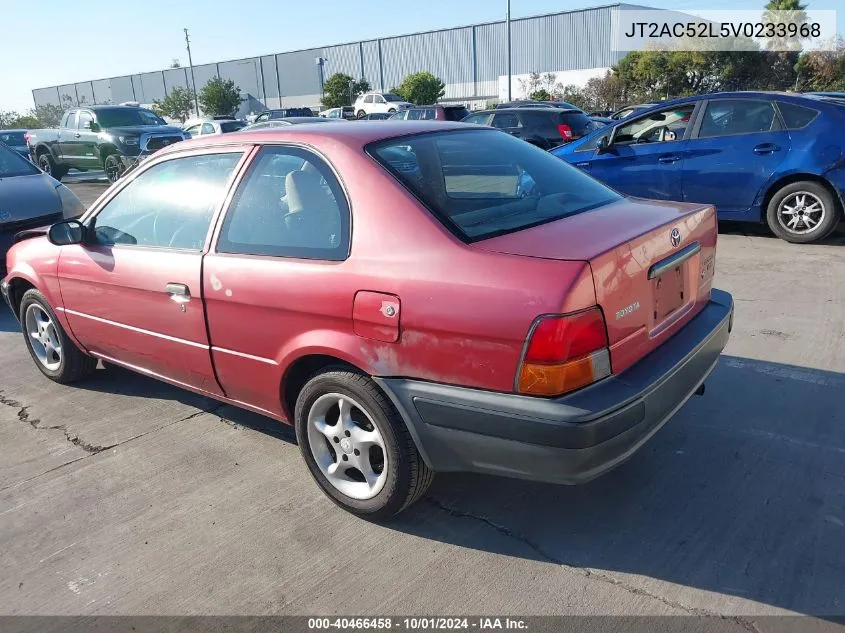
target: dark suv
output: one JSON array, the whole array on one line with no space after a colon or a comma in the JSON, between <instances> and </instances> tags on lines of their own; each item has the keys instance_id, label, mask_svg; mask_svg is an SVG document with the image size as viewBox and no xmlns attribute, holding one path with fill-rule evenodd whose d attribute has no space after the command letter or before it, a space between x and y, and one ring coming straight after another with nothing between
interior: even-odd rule
<instances>
[{"instance_id":1,"label":"dark suv","mask_svg":"<svg viewBox=\"0 0 845 633\"><path fill-rule=\"evenodd\" d=\"M311 109L303 107L291 108L273 109L265 111L258 115L254 121L254 123L271 120L293 117L313 117L314 113Z\"/></svg>"},{"instance_id":2,"label":"dark suv","mask_svg":"<svg viewBox=\"0 0 845 633\"><path fill-rule=\"evenodd\" d=\"M433 105L429 106L415 107L397 112L391 116L391 120L428 120L451 121L461 121L471 113L464 105Z\"/></svg>"},{"instance_id":3,"label":"dark suv","mask_svg":"<svg viewBox=\"0 0 845 633\"><path fill-rule=\"evenodd\" d=\"M593 127L591 120L583 111L554 108L544 108L528 107L526 108L512 108L489 110L470 114L463 122L492 126L544 149L549 149L579 139L592 131Z\"/></svg>"}]
</instances>

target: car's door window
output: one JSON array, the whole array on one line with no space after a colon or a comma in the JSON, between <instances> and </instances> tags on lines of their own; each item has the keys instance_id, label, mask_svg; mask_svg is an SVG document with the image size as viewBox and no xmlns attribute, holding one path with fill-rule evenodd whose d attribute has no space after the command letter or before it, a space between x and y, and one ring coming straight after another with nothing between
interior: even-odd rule
<instances>
[{"instance_id":1,"label":"car's door window","mask_svg":"<svg viewBox=\"0 0 845 633\"><path fill-rule=\"evenodd\" d=\"M77 129L90 129L93 118L92 114L88 112L80 112L78 116L77 125Z\"/></svg>"},{"instance_id":2,"label":"car's door window","mask_svg":"<svg viewBox=\"0 0 845 633\"><path fill-rule=\"evenodd\" d=\"M705 138L765 132L771 131L775 127L777 122L775 110L773 105L770 101L747 100L716 100L708 102L701 123L698 134L698 138Z\"/></svg>"},{"instance_id":3,"label":"car's door window","mask_svg":"<svg viewBox=\"0 0 845 633\"><path fill-rule=\"evenodd\" d=\"M193 136L198 134L200 129L200 125L193 125L184 131Z\"/></svg>"},{"instance_id":4,"label":"car's door window","mask_svg":"<svg viewBox=\"0 0 845 633\"><path fill-rule=\"evenodd\" d=\"M374 102L374 98L373 95L366 95L364 99L364 103L372 103Z\"/></svg>"},{"instance_id":5,"label":"car's door window","mask_svg":"<svg viewBox=\"0 0 845 633\"><path fill-rule=\"evenodd\" d=\"M177 158L154 165L140 174L124 188L94 217L90 226L93 243L103 245L119 244L179 249L199 250L203 248L214 211L223 198L228 180L241 157L241 152L207 154Z\"/></svg>"},{"instance_id":6,"label":"car's door window","mask_svg":"<svg viewBox=\"0 0 845 633\"><path fill-rule=\"evenodd\" d=\"M514 113L502 112L504 113L496 113L493 118L492 126L501 129L509 129L522 127L519 117Z\"/></svg>"},{"instance_id":7,"label":"car's door window","mask_svg":"<svg viewBox=\"0 0 845 633\"><path fill-rule=\"evenodd\" d=\"M270 115L269 112L266 112L261 114L256 117L255 122L259 122L268 120Z\"/></svg>"},{"instance_id":8,"label":"car's door window","mask_svg":"<svg viewBox=\"0 0 845 633\"><path fill-rule=\"evenodd\" d=\"M436 112L435 108L426 108L419 110L420 114L420 120L436 120Z\"/></svg>"},{"instance_id":9,"label":"car's door window","mask_svg":"<svg viewBox=\"0 0 845 633\"><path fill-rule=\"evenodd\" d=\"M303 149L291 147L265 147L254 160L233 198L222 227L217 252L340 261L347 258L349 246L349 207L341 186L329 167L322 159Z\"/></svg>"},{"instance_id":10,"label":"car's door window","mask_svg":"<svg viewBox=\"0 0 845 633\"><path fill-rule=\"evenodd\" d=\"M70 128L76 128L77 112L73 111L68 113L66 120L63 127Z\"/></svg>"},{"instance_id":11,"label":"car's door window","mask_svg":"<svg viewBox=\"0 0 845 633\"><path fill-rule=\"evenodd\" d=\"M419 120L423 118L424 110L420 109L416 109L407 111L407 120Z\"/></svg>"},{"instance_id":12,"label":"car's door window","mask_svg":"<svg viewBox=\"0 0 845 633\"><path fill-rule=\"evenodd\" d=\"M486 125L489 119L490 115L489 113L482 113L480 114L473 114L466 118L463 122L477 124Z\"/></svg>"},{"instance_id":13,"label":"car's door window","mask_svg":"<svg viewBox=\"0 0 845 633\"><path fill-rule=\"evenodd\" d=\"M636 144L680 141L684 138L695 106L694 103L667 108L633 120L616 128L613 141L614 145L631 145Z\"/></svg>"},{"instance_id":14,"label":"car's door window","mask_svg":"<svg viewBox=\"0 0 845 633\"><path fill-rule=\"evenodd\" d=\"M201 129L201 134L205 135L214 133L214 128L212 124L208 123L203 123Z\"/></svg>"},{"instance_id":15,"label":"car's door window","mask_svg":"<svg viewBox=\"0 0 845 633\"><path fill-rule=\"evenodd\" d=\"M374 103L381 104L387 103L383 96L379 95L374 95Z\"/></svg>"},{"instance_id":16,"label":"car's door window","mask_svg":"<svg viewBox=\"0 0 845 633\"><path fill-rule=\"evenodd\" d=\"M390 119L395 120L407 120L408 114L409 116L409 111L405 110L405 111L396 112L389 116Z\"/></svg>"},{"instance_id":17,"label":"car's door window","mask_svg":"<svg viewBox=\"0 0 845 633\"><path fill-rule=\"evenodd\" d=\"M598 146L602 139L607 138L611 134L612 130L609 129L604 132L596 135L588 141L577 147L574 151L578 152L595 150Z\"/></svg>"}]
</instances>

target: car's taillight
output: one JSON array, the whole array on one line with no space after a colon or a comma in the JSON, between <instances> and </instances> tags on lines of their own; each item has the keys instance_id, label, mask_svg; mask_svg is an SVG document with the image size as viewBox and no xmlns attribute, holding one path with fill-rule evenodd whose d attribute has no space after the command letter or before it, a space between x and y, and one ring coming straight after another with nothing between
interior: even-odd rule
<instances>
[{"instance_id":1,"label":"car's taillight","mask_svg":"<svg viewBox=\"0 0 845 633\"><path fill-rule=\"evenodd\" d=\"M572 130L569 125L565 124L559 124L557 127L559 133L562 139L567 140L572 139L573 135Z\"/></svg>"},{"instance_id":2,"label":"car's taillight","mask_svg":"<svg viewBox=\"0 0 845 633\"><path fill-rule=\"evenodd\" d=\"M583 311L565 315L554 315L539 317L532 326L518 375L517 392L528 395L556 396L581 388L610 375L611 371L606 326L603 313L596 307Z\"/></svg>"}]
</instances>

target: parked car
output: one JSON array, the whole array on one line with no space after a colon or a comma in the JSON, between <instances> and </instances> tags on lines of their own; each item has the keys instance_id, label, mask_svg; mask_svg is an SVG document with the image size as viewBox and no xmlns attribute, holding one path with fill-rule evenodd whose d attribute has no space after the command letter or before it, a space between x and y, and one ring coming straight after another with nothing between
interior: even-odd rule
<instances>
[{"instance_id":1,"label":"parked car","mask_svg":"<svg viewBox=\"0 0 845 633\"><path fill-rule=\"evenodd\" d=\"M475 112L463 119L463 123L472 123L491 126L500 129L541 148L548 149L579 139L593 130L593 123L581 110L566 110L558 108L507 108Z\"/></svg>"},{"instance_id":2,"label":"parked car","mask_svg":"<svg viewBox=\"0 0 845 633\"><path fill-rule=\"evenodd\" d=\"M415 106L415 105L404 100L399 96L391 93L373 92L368 92L359 95L355 102L353 107L356 117L360 119L367 114L382 112L392 113Z\"/></svg>"},{"instance_id":3,"label":"parked car","mask_svg":"<svg viewBox=\"0 0 845 633\"><path fill-rule=\"evenodd\" d=\"M657 105L654 103L649 103L645 104L639 104L628 106L610 114L608 118L615 122L626 118L632 115L649 109Z\"/></svg>"},{"instance_id":4,"label":"parked car","mask_svg":"<svg viewBox=\"0 0 845 633\"><path fill-rule=\"evenodd\" d=\"M43 226L48 226L59 220L79 217L84 211L84 206L72 191L40 170L29 160L0 142L0 278L6 273L6 253L13 243L15 235L19 232Z\"/></svg>"},{"instance_id":5,"label":"parked car","mask_svg":"<svg viewBox=\"0 0 845 633\"><path fill-rule=\"evenodd\" d=\"M0 131L0 142L19 154L23 157L29 160L28 131L25 129L5 129Z\"/></svg>"},{"instance_id":6,"label":"parked car","mask_svg":"<svg viewBox=\"0 0 845 633\"><path fill-rule=\"evenodd\" d=\"M259 122L248 126L242 129L244 131L250 131L260 129L281 128L293 125L315 123L319 124L324 123L330 123L340 121L343 119L333 119L321 117L315 117L291 117Z\"/></svg>"},{"instance_id":7,"label":"parked car","mask_svg":"<svg viewBox=\"0 0 845 633\"><path fill-rule=\"evenodd\" d=\"M232 133L240 130L244 128L248 125L245 121L238 120L233 117L201 117L188 120L183 126L183 131L192 137Z\"/></svg>"},{"instance_id":8,"label":"parked car","mask_svg":"<svg viewBox=\"0 0 845 633\"><path fill-rule=\"evenodd\" d=\"M775 234L790 242L806 243L822 239L834 230L843 215L841 199L845 194L845 167L839 158L840 149L832 150L831 139L841 138L845 120L845 105L835 99L768 92L730 92L678 99L626 118L569 145L554 150L554 154L578 166L625 194L645 198L714 204L721 220L765 221Z\"/></svg>"},{"instance_id":9,"label":"parked car","mask_svg":"<svg viewBox=\"0 0 845 633\"><path fill-rule=\"evenodd\" d=\"M257 123L268 120L279 119L293 117L313 117L314 113L310 108L304 107L297 107L293 108L287 108L271 109L263 112L257 115L252 123Z\"/></svg>"},{"instance_id":10,"label":"parked car","mask_svg":"<svg viewBox=\"0 0 845 633\"><path fill-rule=\"evenodd\" d=\"M431 106L415 107L400 111L388 116L393 120L428 120L451 121L461 121L466 117L470 115L470 111L463 105L435 105Z\"/></svg>"},{"instance_id":11,"label":"parked car","mask_svg":"<svg viewBox=\"0 0 845 633\"><path fill-rule=\"evenodd\" d=\"M595 124L593 127L597 129L613 123L613 120L608 117L593 116L589 116L591 121Z\"/></svg>"},{"instance_id":12,"label":"parked car","mask_svg":"<svg viewBox=\"0 0 845 633\"><path fill-rule=\"evenodd\" d=\"M188 138L179 128L169 125L151 110L134 106L92 106L72 109L65 112L58 129L38 129L29 131L29 147L34 162L45 172L60 181L72 167L82 171L103 169L110 182L116 182L127 169L133 165L142 152L151 152Z\"/></svg>"},{"instance_id":13,"label":"parked car","mask_svg":"<svg viewBox=\"0 0 845 633\"><path fill-rule=\"evenodd\" d=\"M320 117L332 119L352 120L356 119L354 110L352 106L343 106L345 107L332 108L319 112Z\"/></svg>"},{"instance_id":14,"label":"parked car","mask_svg":"<svg viewBox=\"0 0 845 633\"><path fill-rule=\"evenodd\" d=\"M395 118L399 113L394 113L380 112L378 113L374 113L368 114L362 117L358 120L385 120Z\"/></svg>"},{"instance_id":15,"label":"parked car","mask_svg":"<svg viewBox=\"0 0 845 633\"><path fill-rule=\"evenodd\" d=\"M360 123L353 125L313 125L189 141L160 152L95 203L80 220L53 224L47 236L32 237L13 246L0 290L21 323L24 342L39 370L49 379L65 384L91 376L99 359L295 425L299 449L318 486L340 507L370 518L389 518L422 496L437 471L470 471L562 483L577 483L599 476L629 457L702 387L729 337L733 311L731 295L712 289L718 231L712 206L630 200L546 152L498 131L451 122ZM517 195L520 175L536 184L530 195ZM412 169L395 169L399 156L412 163Z\"/></svg>"},{"instance_id":16,"label":"parked car","mask_svg":"<svg viewBox=\"0 0 845 633\"><path fill-rule=\"evenodd\" d=\"M613 112L610 110L599 110L595 111L588 112L588 116L592 117L605 118L609 118Z\"/></svg>"},{"instance_id":17,"label":"parked car","mask_svg":"<svg viewBox=\"0 0 845 633\"><path fill-rule=\"evenodd\" d=\"M548 101L526 100L517 100L519 101L514 101L496 104L496 109L523 108L530 107L553 108L557 108L569 110L574 110L583 111L575 105L562 101Z\"/></svg>"},{"instance_id":18,"label":"parked car","mask_svg":"<svg viewBox=\"0 0 845 633\"><path fill-rule=\"evenodd\" d=\"M845 99L845 92L808 92L802 94L818 96L827 97L838 99Z\"/></svg>"}]
</instances>

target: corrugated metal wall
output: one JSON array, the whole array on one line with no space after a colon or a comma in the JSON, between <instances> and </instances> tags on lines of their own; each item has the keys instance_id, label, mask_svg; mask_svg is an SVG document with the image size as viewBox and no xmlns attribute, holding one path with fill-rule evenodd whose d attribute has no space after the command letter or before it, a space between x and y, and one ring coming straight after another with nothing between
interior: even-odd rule
<instances>
[{"instance_id":1,"label":"corrugated metal wall","mask_svg":"<svg viewBox=\"0 0 845 633\"><path fill-rule=\"evenodd\" d=\"M446 84L446 99L490 98L497 95L499 78L507 73L505 21L263 56L195 66L194 73L197 90L215 75L233 80L243 93L272 107L302 105L317 106L320 98L319 74L315 59L325 57L325 79L338 71L354 77L365 77L374 89L386 90L398 85L407 74L424 70L431 71ZM512 73L516 75L531 72L559 71L610 67L622 57L611 50L611 25L614 12L624 4L587 9L512 20ZM133 100L145 103L164 98L172 87L190 85L190 70L180 68L32 90L35 104L117 103Z\"/></svg>"}]
</instances>

